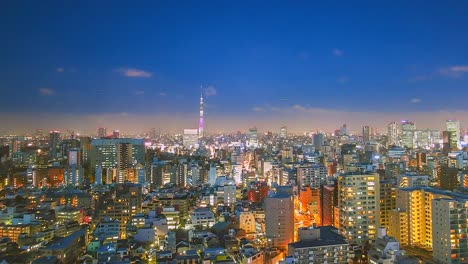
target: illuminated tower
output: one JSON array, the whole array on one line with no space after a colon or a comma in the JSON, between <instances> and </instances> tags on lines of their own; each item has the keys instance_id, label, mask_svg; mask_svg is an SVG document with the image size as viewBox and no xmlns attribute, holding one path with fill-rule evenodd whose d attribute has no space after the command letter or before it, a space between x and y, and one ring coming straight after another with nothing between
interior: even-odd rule
<instances>
[{"instance_id":1,"label":"illuminated tower","mask_svg":"<svg viewBox=\"0 0 468 264\"><path fill-rule=\"evenodd\" d=\"M199 132L199 138L202 138L204 135L204 120L203 100L203 93L201 93L200 102L200 114L199 125L199 129L198 134Z\"/></svg>"}]
</instances>

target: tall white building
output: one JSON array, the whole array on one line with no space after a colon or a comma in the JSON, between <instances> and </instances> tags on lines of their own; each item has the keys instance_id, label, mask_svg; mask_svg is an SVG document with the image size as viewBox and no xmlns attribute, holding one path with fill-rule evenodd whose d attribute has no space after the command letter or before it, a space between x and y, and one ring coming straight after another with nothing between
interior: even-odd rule
<instances>
[{"instance_id":1,"label":"tall white building","mask_svg":"<svg viewBox=\"0 0 468 264\"><path fill-rule=\"evenodd\" d=\"M461 199L457 198L452 199L448 198L432 199L432 226L433 230L432 234L433 252L433 259L439 263L467 263L468 261L468 210L468 198Z\"/></svg>"},{"instance_id":2,"label":"tall white building","mask_svg":"<svg viewBox=\"0 0 468 264\"><path fill-rule=\"evenodd\" d=\"M388 145L394 145L399 146L400 144L400 138L399 140L400 134L400 124L399 124L396 122L390 122L387 127L387 133L388 141Z\"/></svg>"},{"instance_id":3,"label":"tall white building","mask_svg":"<svg viewBox=\"0 0 468 264\"><path fill-rule=\"evenodd\" d=\"M379 224L379 198L380 200L379 175L372 173L349 173L338 176L338 200L340 233L348 239L350 243L360 245L376 238L376 231Z\"/></svg>"}]
</instances>

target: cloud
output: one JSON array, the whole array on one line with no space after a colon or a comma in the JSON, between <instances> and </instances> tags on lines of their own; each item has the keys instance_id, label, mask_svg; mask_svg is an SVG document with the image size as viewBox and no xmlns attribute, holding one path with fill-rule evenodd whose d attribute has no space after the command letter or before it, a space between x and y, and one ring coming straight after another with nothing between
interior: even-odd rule
<instances>
[{"instance_id":1,"label":"cloud","mask_svg":"<svg viewBox=\"0 0 468 264\"><path fill-rule=\"evenodd\" d=\"M145 93L145 91L141 90L136 90L135 92L134 90L134 95L144 95Z\"/></svg>"},{"instance_id":2,"label":"cloud","mask_svg":"<svg viewBox=\"0 0 468 264\"><path fill-rule=\"evenodd\" d=\"M462 76L463 74L468 73L468 65L454 65L456 66L451 66L439 69L439 74L447 77L454 78L458 78Z\"/></svg>"},{"instance_id":3,"label":"cloud","mask_svg":"<svg viewBox=\"0 0 468 264\"><path fill-rule=\"evenodd\" d=\"M344 53L342 50L335 48L333 51L333 55L338 56L336 57L341 57Z\"/></svg>"},{"instance_id":4,"label":"cloud","mask_svg":"<svg viewBox=\"0 0 468 264\"><path fill-rule=\"evenodd\" d=\"M62 73L63 71L64 73L64 68L62 67L58 67L60 68L56 68L56 72Z\"/></svg>"},{"instance_id":5,"label":"cloud","mask_svg":"<svg viewBox=\"0 0 468 264\"><path fill-rule=\"evenodd\" d=\"M118 72L127 77L134 78L148 78L152 77L153 73L139 69L133 68L120 68L115 70L117 72Z\"/></svg>"},{"instance_id":6,"label":"cloud","mask_svg":"<svg viewBox=\"0 0 468 264\"><path fill-rule=\"evenodd\" d=\"M39 91L40 95L45 96L50 96L55 94L55 91L53 89L47 88L40 88Z\"/></svg>"},{"instance_id":7,"label":"cloud","mask_svg":"<svg viewBox=\"0 0 468 264\"><path fill-rule=\"evenodd\" d=\"M215 96L217 93L217 91L215 87L211 85L209 86L204 89L204 94L207 96Z\"/></svg>"},{"instance_id":8,"label":"cloud","mask_svg":"<svg viewBox=\"0 0 468 264\"><path fill-rule=\"evenodd\" d=\"M255 112L265 112L265 109L262 107L254 107L251 109Z\"/></svg>"},{"instance_id":9,"label":"cloud","mask_svg":"<svg viewBox=\"0 0 468 264\"><path fill-rule=\"evenodd\" d=\"M410 101L411 103L416 104L421 102L422 100L418 98L412 98Z\"/></svg>"},{"instance_id":10,"label":"cloud","mask_svg":"<svg viewBox=\"0 0 468 264\"><path fill-rule=\"evenodd\" d=\"M167 94L163 92L160 92L159 95L162 96L167 96Z\"/></svg>"}]
</instances>

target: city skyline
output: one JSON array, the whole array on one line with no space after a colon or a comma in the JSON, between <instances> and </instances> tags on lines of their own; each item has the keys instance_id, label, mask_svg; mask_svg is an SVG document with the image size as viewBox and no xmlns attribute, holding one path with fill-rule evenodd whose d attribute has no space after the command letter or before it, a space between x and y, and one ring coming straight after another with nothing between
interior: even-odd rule
<instances>
[{"instance_id":1,"label":"city skyline","mask_svg":"<svg viewBox=\"0 0 468 264\"><path fill-rule=\"evenodd\" d=\"M468 19L463 13L467 6L462 0L448 3L413 1L409 3L401 1L388 4L365 2L356 4L344 3L299 4L272 3L268 6L258 3L239 3L235 5L213 2L179 5L175 3L149 2L142 6L120 3L110 6L98 3L60 3L52 1L46 4L31 3L24 5L17 1L5 3L2 9L0 29L8 41L0 44L2 54L0 84L3 93L0 99L0 120L4 125L1 132L36 129L48 123L47 127L83 129L88 133L101 125L134 132L137 125L145 129L155 127L164 122L164 128L177 133L184 128L197 126L199 85L204 85L206 132L232 132L254 126L262 130L273 130L284 125L296 132L320 129L331 131L345 122L356 131L363 124L383 129L388 122L406 119L414 120L420 127L441 128L446 119L459 119L463 128L467 123L468 109L463 99L467 96L468 56L465 48L468 43L465 25ZM89 128L76 124L90 121Z\"/></svg>"}]
</instances>

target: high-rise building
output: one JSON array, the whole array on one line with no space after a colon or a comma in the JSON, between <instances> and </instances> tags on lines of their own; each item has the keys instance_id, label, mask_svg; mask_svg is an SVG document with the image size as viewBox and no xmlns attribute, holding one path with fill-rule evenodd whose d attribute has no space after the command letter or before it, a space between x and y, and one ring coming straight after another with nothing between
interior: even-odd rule
<instances>
[{"instance_id":1,"label":"high-rise building","mask_svg":"<svg viewBox=\"0 0 468 264\"><path fill-rule=\"evenodd\" d=\"M451 145L453 149L457 149L460 145L460 124L458 120L447 120L446 123L446 130L452 132L451 143Z\"/></svg>"},{"instance_id":2,"label":"high-rise building","mask_svg":"<svg viewBox=\"0 0 468 264\"><path fill-rule=\"evenodd\" d=\"M433 259L438 263L468 263L468 245L467 241L468 233L468 197L463 198L454 198L456 199L444 198L436 199L432 200L432 212L433 230L432 234L433 248Z\"/></svg>"},{"instance_id":3,"label":"high-rise building","mask_svg":"<svg viewBox=\"0 0 468 264\"><path fill-rule=\"evenodd\" d=\"M280 138L281 138L285 139L287 136L287 128L288 127L284 126L282 128L281 126L280 133Z\"/></svg>"},{"instance_id":4,"label":"high-rise building","mask_svg":"<svg viewBox=\"0 0 468 264\"><path fill-rule=\"evenodd\" d=\"M247 145L254 148L258 146L258 132L257 128L250 128L249 131L248 137L248 141Z\"/></svg>"},{"instance_id":5,"label":"high-rise building","mask_svg":"<svg viewBox=\"0 0 468 264\"><path fill-rule=\"evenodd\" d=\"M379 176L374 173L349 173L338 176L338 200L340 227L341 234L347 238L351 244L361 245L376 238L376 231L379 224L379 206L380 191L379 184Z\"/></svg>"},{"instance_id":6,"label":"high-rise building","mask_svg":"<svg viewBox=\"0 0 468 264\"><path fill-rule=\"evenodd\" d=\"M320 188L321 184L325 183L327 174L328 171L326 167L322 165L312 164L314 165L303 165L298 167L297 170L297 177L299 189L304 187L309 186L312 188Z\"/></svg>"},{"instance_id":7,"label":"high-rise building","mask_svg":"<svg viewBox=\"0 0 468 264\"><path fill-rule=\"evenodd\" d=\"M91 162L91 167L94 168L99 164L103 170L108 169L118 169L118 144L130 144L132 149L131 152L131 160L136 164L140 163L143 164L145 163L145 152L144 139L117 138L119 139L94 139L91 143L91 156L90 154Z\"/></svg>"},{"instance_id":8,"label":"high-rise building","mask_svg":"<svg viewBox=\"0 0 468 264\"><path fill-rule=\"evenodd\" d=\"M395 180L381 180L379 184L380 188L380 200L379 198L380 204L380 226L388 229L390 221L390 212L395 209L396 193Z\"/></svg>"},{"instance_id":9,"label":"high-rise building","mask_svg":"<svg viewBox=\"0 0 468 264\"><path fill-rule=\"evenodd\" d=\"M456 146L452 145L454 144L453 139L455 136L453 131L444 131L442 132L442 136L443 150L444 154L447 154L451 152Z\"/></svg>"},{"instance_id":10,"label":"high-rise building","mask_svg":"<svg viewBox=\"0 0 468 264\"><path fill-rule=\"evenodd\" d=\"M321 189L321 195L322 225L325 226L333 226L335 221L335 219L334 208L338 206L338 202L337 200L335 186L327 185L323 185Z\"/></svg>"},{"instance_id":11,"label":"high-rise building","mask_svg":"<svg viewBox=\"0 0 468 264\"><path fill-rule=\"evenodd\" d=\"M441 189L448 190L452 191L453 190L458 187L459 183L458 170L456 167L451 167L444 165L440 167L439 166L440 172L437 179L438 184Z\"/></svg>"},{"instance_id":12,"label":"high-rise building","mask_svg":"<svg viewBox=\"0 0 468 264\"><path fill-rule=\"evenodd\" d=\"M98 138L102 138L107 136L107 129L103 127L99 127L101 128L98 128Z\"/></svg>"},{"instance_id":13,"label":"high-rise building","mask_svg":"<svg viewBox=\"0 0 468 264\"><path fill-rule=\"evenodd\" d=\"M362 139L364 143L369 142L370 140L370 127L368 126L363 126L362 131Z\"/></svg>"},{"instance_id":14,"label":"high-rise building","mask_svg":"<svg viewBox=\"0 0 468 264\"><path fill-rule=\"evenodd\" d=\"M288 246L288 244L294 241L294 209L293 198L290 194L276 193L265 199L265 213L266 227L267 245L270 247L274 247L285 250Z\"/></svg>"},{"instance_id":15,"label":"high-rise building","mask_svg":"<svg viewBox=\"0 0 468 264\"><path fill-rule=\"evenodd\" d=\"M402 145L407 148L409 148L411 149L415 147L414 141L416 126L413 122L407 120L403 120L401 123L401 133Z\"/></svg>"},{"instance_id":16,"label":"high-rise building","mask_svg":"<svg viewBox=\"0 0 468 264\"><path fill-rule=\"evenodd\" d=\"M314 134L312 139L313 143L314 146L316 151L320 151L322 146L324 143L324 134L322 133L317 133L315 134Z\"/></svg>"},{"instance_id":17,"label":"high-rise building","mask_svg":"<svg viewBox=\"0 0 468 264\"><path fill-rule=\"evenodd\" d=\"M394 145L399 146L400 144L399 135L400 137L400 125L396 122L390 122L387 127L388 146Z\"/></svg>"},{"instance_id":18,"label":"high-rise building","mask_svg":"<svg viewBox=\"0 0 468 264\"><path fill-rule=\"evenodd\" d=\"M198 132L200 132L196 129L184 129L183 140L183 145L188 148L197 146L199 142L198 141L199 136Z\"/></svg>"},{"instance_id":19,"label":"high-rise building","mask_svg":"<svg viewBox=\"0 0 468 264\"><path fill-rule=\"evenodd\" d=\"M203 97L203 93L201 93L200 100L200 114L199 125L198 134L199 138L203 138L204 136L204 106Z\"/></svg>"},{"instance_id":20,"label":"high-rise building","mask_svg":"<svg viewBox=\"0 0 468 264\"><path fill-rule=\"evenodd\" d=\"M114 138L120 138L120 131L118 130L114 130L112 136Z\"/></svg>"},{"instance_id":21,"label":"high-rise building","mask_svg":"<svg viewBox=\"0 0 468 264\"><path fill-rule=\"evenodd\" d=\"M56 131L50 131L49 136L48 144L49 148L49 157L50 159L54 159L58 158L59 153L60 135L60 131L54 130Z\"/></svg>"}]
</instances>

